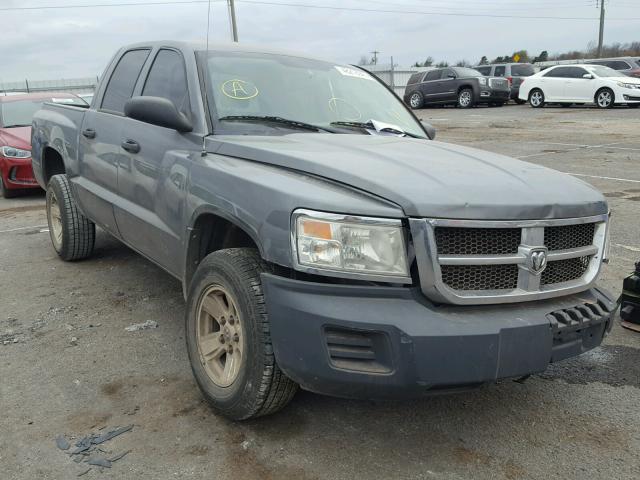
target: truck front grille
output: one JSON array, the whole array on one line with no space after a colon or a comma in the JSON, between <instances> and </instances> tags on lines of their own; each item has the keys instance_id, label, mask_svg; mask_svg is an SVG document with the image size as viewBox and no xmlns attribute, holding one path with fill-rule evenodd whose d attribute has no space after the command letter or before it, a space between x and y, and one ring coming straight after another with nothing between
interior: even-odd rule
<instances>
[{"instance_id":1,"label":"truck front grille","mask_svg":"<svg viewBox=\"0 0 640 480\"><path fill-rule=\"evenodd\" d=\"M492 88L500 89L504 89L508 88L508 82L506 79L500 78L490 78L489 81L489 86Z\"/></svg>"},{"instance_id":2,"label":"truck front grille","mask_svg":"<svg viewBox=\"0 0 640 480\"><path fill-rule=\"evenodd\" d=\"M514 302L562 295L588 289L596 279L604 251L605 235L608 215L584 218L532 221L474 221L431 219L411 221L413 237L425 239L416 244L416 259L423 291L434 300L461 304Z\"/></svg>"}]
</instances>

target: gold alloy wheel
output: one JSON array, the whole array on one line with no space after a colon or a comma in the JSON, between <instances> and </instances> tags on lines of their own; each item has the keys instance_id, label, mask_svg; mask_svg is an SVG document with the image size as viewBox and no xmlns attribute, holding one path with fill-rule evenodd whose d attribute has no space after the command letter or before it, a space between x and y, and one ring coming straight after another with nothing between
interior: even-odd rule
<instances>
[{"instance_id":1,"label":"gold alloy wheel","mask_svg":"<svg viewBox=\"0 0 640 480\"><path fill-rule=\"evenodd\" d=\"M62 243L63 231L60 208L57 197L53 191L51 191L47 199L47 214L51 237L53 244L57 252L62 248Z\"/></svg>"},{"instance_id":2,"label":"gold alloy wheel","mask_svg":"<svg viewBox=\"0 0 640 480\"><path fill-rule=\"evenodd\" d=\"M197 326L196 337L199 356L200 361L210 379L220 387L228 387L234 382L238 375L243 361L243 341L242 322L234 300L224 287L217 285L212 285L206 290L199 303L196 311L197 317Z\"/></svg>"}]
</instances>

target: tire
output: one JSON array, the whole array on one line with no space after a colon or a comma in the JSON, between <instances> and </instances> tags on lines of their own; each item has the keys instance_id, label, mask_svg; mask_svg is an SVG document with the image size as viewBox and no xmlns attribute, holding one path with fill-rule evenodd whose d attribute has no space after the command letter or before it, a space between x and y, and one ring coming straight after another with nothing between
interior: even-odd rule
<instances>
[{"instance_id":1,"label":"tire","mask_svg":"<svg viewBox=\"0 0 640 480\"><path fill-rule=\"evenodd\" d=\"M515 100L514 98L515 103L519 105L522 105L526 103L526 100L521 100L523 99L516 98Z\"/></svg>"},{"instance_id":2,"label":"tire","mask_svg":"<svg viewBox=\"0 0 640 480\"><path fill-rule=\"evenodd\" d=\"M269 321L262 289L260 273L272 271L254 248L237 248L217 251L208 255L198 266L189 290L185 320L187 347L193 373L197 383L205 398L215 411L233 420L244 420L274 413L286 406L296 393L298 386L283 374L277 365L271 342Z\"/></svg>"},{"instance_id":3,"label":"tire","mask_svg":"<svg viewBox=\"0 0 640 480\"><path fill-rule=\"evenodd\" d=\"M11 189L7 189L4 184L4 182L1 175L0 176L0 197L3 197L8 199L14 197L18 194L17 193L16 191Z\"/></svg>"},{"instance_id":4,"label":"tire","mask_svg":"<svg viewBox=\"0 0 640 480\"><path fill-rule=\"evenodd\" d=\"M422 108L424 105L424 100L423 95L419 92L413 92L410 97L409 100L409 104L410 108L414 110Z\"/></svg>"},{"instance_id":5,"label":"tire","mask_svg":"<svg viewBox=\"0 0 640 480\"><path fill-rule=\"evenodd\" d=\"M468 88L463 88L458 94L457 106L461 108L471 108L474 104L473 91Z\"/></svg>"},{"instance_id":6,"label":"tire","mask_svg":"<svg viewBox=\"0 0 640 480\"><path fill-rule=\"evenodd\" d=\"M614 92L610 89L605 87L597 91L594 98L594 102L598 108L613 108L615 100L615 96Z\"/></svg>"},{"instance_id":7,"label":"tire","mask_svg":"<svg viewBox=\"0 0 640 480\"><path fill-rule=\"evenodd\" d=\"M80 260L88 257L92 254L95 242L95 224L85 217L79 210L71 192L68 180L65 174L51 176L46 193L46 206L47 218L51 240L54 248L61 259L68 261Z\"/></svg>"},{"instance_id":8,"label":"tire","mask_svg":"<svg viewBox=\"0 0 640 480\"><path fill-rule=\"evenodd\" d=\"M540 108L544 107L545 103L545 99L544 94L540 89L536 88L531 91L529 95L529 102L532 108Z\"/></svg>"}]
</instances>

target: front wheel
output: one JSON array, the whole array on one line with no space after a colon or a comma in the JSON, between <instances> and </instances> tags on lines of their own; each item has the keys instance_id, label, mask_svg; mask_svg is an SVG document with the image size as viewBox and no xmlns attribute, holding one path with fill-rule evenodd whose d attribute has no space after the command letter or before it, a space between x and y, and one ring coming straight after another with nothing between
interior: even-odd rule
<instances>
[{"instance_id":1,"label":"front wheel","mask_svg":"<svg viewBox=\"0 0 640 480\"><path fill-rule=\"evenodd\" d=\"M51 241L56 252L65 261L79 260L90 256L93 251L95 240L95 224L88 219L80 212L72 195L68 179L65 174L58 174L50 178L46 194L46 212Z\"/></svg>"},{"instance_id":2,"label":"front wheel","mask_svg":"<svg viewBox=\"0 0 640 480\"><path fill-rule=\"evenodd\" d=\"M534 108L541 108L544 106L545 102L545 98L543 92L539 89L535 89L530 92L529 97L529 101L530 105Z\"/></svg>"},{"instance_id":3,"label":"front wheel","mask_svg":"<svg viewBox=\"0 0 640 480\"><path fill-rule=\"evenodd\" d=\"M611 89L607 88L602 88L596 93L595 98L595 102L598 108L611 108L614 106L614 102L615 98L614 93Z\"/></svg>"},{"instance_id":4,"label":"front wheel","mask_svg":"<svg viewBox=\"0 0 640 480\"><path fill-rule=\"evenodd\" d=\"M242 420L274 413L287 405L297 391L297 384L285 376L276 363L270 336L270 326L263 293L260 274L271 270L255 249L247 248L221 250L208 255L199 265L189 291L185 321L188 354L195 378L206 399L216 411L233 420Z\"/></svg>"},{"instance_id":5,"label":"front wheel","mask_svg":"<svg viewBox=\"0 0 640 480\"><path fill-rule=\"evenodd\" d=\"M459 92L458 97L457 105L461 108L468 108L474 105L473 93L471 89L464 89Z\"/></svg>"}]
</instances>

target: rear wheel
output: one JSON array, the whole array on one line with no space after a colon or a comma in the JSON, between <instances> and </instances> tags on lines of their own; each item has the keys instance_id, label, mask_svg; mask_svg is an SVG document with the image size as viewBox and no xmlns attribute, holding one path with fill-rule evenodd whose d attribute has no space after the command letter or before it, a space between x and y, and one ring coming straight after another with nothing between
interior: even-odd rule
<instances>
[{"instance_id":1,"label":"rear wheel","mask_svg":"<svg viewBox=\"0 0 640 480\"><path fill-rule=\"evenodd\" d=\"M412 109L417 109L422 108L424 104L424 100L422 94L419 92L415 92L413 93L412 93L409 99L409 104Z\"/></svg>"},{"instance_id":2,"label":"rear wheel","mask_svg":"<svg viewBox=\"0 0 640 480\"><path fill-rule=\"evenodd\" d=\"M545 98L543 92L539 89L535 89L530 92L529 97L529 101L530 105L534 108L540 108L544 107L545 103Z\"/></svg>"},{"instance_id":3,"label":"rear wheel","mask_svg":"<svg viewBox=\"0 0 640 480\"><path fill-rule=\"evenodd\" d=\"M50 235L53 246L60 258L66 261L80 260L91 255L95 242L95 224L85 217L78 209L72 194L68 180L65 174L59 174L52 177L49 182L46 194L46 210Z\"/></svg>"},{"instance_id":4,"label":"rear wheel","mask_svg":"<svg viewBox=\"0 0 640 480\"><path fill-rule=\"evenodd\" d=\"M285 376L276 363L270 336L270 326L263 293L260 274L271 269L261 258L256 249L247 248L218 250L208 255L199 265L189 291L185 321L188 353L195 378L207 401L221 414L234 420L241 420L271 414L283 408L293 397L297 390L297 384Z\"/></svg>"},{"instance_id":5,"label":"rear wheel","mask_svg":"<svg viewBox=\"0 0 640 480\"><path fill-rule=\"evenodd\" d=\"M614 105L615 97L614 93L611 89L607 88L602 88L596 93L595 98L595 103L598 108L612 108Z\"/></svg>"},{"instance_id":6,"label":"rear wheel","mask_svg":"<svg viewBox=\"0 0 640 480\"><path fill-rule=\"evenodd\" d=\"M461 108L467 108L472 107L474 103L473 94L473 90L465 88L459 92L458 97L457 105Z\"/></svg>"}]
</instances>

